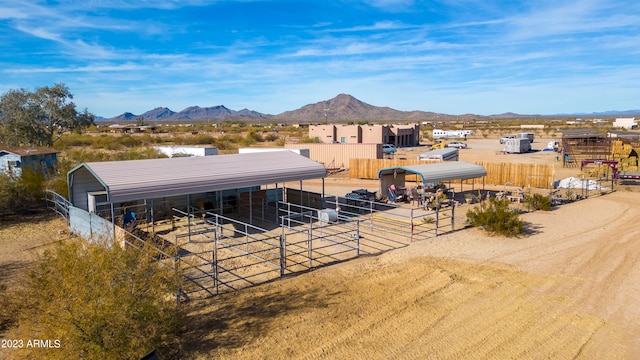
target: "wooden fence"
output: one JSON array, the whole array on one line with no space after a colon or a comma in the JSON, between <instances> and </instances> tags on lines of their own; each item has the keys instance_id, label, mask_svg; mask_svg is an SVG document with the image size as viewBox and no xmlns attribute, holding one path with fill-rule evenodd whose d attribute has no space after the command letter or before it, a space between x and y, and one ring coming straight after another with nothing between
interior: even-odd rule
<instances>
[{"instance_id":1,"label":"wooden fence","mask_svg":"<svg viewBox=\"0 0 640 360\"><path fill-rule=\"evenodd\" d=\"M477 162L476 164L483 166L487 172L485 179L485 184L502 185L508 184L515 186L529 186L539 188L551 188L554 180L555 170L552 164L505 163ZM381 159L351 159L349 173L351 178L370 179L376 179L379 169L388 167L417 165L430 163L429 161L409 160ZM418 176L406 174L406 181L418 181ZM466 180L465 183L471 183L472 180ZM439 161L433 161L434 164Z\"/></svg>"}]
</instances>

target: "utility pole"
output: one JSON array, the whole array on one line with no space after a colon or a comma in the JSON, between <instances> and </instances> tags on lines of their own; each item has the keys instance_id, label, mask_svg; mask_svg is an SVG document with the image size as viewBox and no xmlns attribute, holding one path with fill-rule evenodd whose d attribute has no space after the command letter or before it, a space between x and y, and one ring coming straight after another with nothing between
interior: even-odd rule
<instances>
[{"instance_id":1,"label":"utility pole","mask_svg":"<svg viewBox=\"0 0 640 360\"><path fill-rule=\"evenodd\" d=\"M328 112L331 110L328 108L326 108L324 109L325 113L325 125L328 124Z\"/></svg>"}]
</instances>

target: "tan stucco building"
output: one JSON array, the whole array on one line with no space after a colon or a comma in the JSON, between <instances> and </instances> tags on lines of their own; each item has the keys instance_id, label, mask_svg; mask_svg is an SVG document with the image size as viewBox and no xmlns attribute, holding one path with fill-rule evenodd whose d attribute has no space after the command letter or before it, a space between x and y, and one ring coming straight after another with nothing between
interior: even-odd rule
<instances>
[{"instance_id":1,"label":"tan stucco building","mask_svg":"<svg viewBox=\"0 0 640 360\"><path fill-rule=\"evenodd\" d=\"M419 124L399 125L392 124L388 125L359 125L327 124L323 125L313 125L309 127L309 138L318 138L321 143L363 143L386 144L393 144L399 147L411 146L415 146L419 145L420 134L419 129Z\"/></svg>"}]
</instances>

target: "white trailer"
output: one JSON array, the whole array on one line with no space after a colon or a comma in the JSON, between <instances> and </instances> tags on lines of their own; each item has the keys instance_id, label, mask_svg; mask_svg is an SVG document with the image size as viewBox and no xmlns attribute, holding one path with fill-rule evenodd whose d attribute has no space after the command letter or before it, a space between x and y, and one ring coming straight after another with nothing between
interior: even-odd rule
<instances>
[{"instance_id":1,"label":"white trailer","mask_svg":"<svg viewBox=\"0 0 640 360\"><path fill-rule=\"evenodd\" d=\"M470 135L474 132L471 130L447 130L435 129L432 131L432 135L434 139L443 138L459 138L466 139L466 135Z\"/></svg>"},{"instance_id":2,"label":"white trailer","mask_svg":"<svg viewBox=\"0 0 640 360\"><path fill-rule=\"evenodd\" d=\"M455 148L440 148L442 149L437 149L425 152L418 155L418 160L429 160L450 161L458 161L459 157L459 149Z\"/></svg>"},{"instance_id":3,"label":"white trailer","mask_svg":"<svg viewBox=\"0 0 640 360\"><path fill-rule=\"evenodd\" d=\"M531 151L531 144L528 138L517 138L515 139L508 139L505 144L504 152L509 153L525 153Z\"/></svg>"}]
</instances>

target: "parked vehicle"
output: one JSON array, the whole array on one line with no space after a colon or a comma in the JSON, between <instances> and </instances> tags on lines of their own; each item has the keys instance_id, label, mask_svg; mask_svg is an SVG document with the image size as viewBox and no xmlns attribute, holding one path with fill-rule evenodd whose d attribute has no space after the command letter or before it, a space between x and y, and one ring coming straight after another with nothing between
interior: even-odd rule
<instances>
[{"instance_id":1,"label":"parked vehicle","mask_svg":"<svg viewBox=\"0 0 640 360\"><path fill-rule=\"evenodd\" d=\"M372 192L367 190L368 189L356 189L358 190L354 190L351 192L346 194L345 197L352 199L374 201L376 200L376 192Z\"/></svg>"},{"instance_id":2,"label":"parked vehicle","mask_svg":"<svg viewBox=\"0 0 640 360\"><path fill-rule=\"evenodd\" d=\"M508 135L506 136L505 136L501 138L500 139L500 144L504 144L505 143L510 139L514 139L517 137L514 135Z\"/></svg>"},{"instance_id":3,"label":"parked vehicle","mask_svg":"<svg viewBox=\"0 0 640 360\"><path fill-rule=\"evenodd\" d=\"M432 145L430 148L432 150L445 148L447 144L447 142L445 141L441 141Z\"/></svg>"},{"instance_id":4,"label":"parked vehicle","mask_svg":"<svg viewBox=\"0 0 640 360\"><path fill-rule=\"evenodd\" d=\"M395 145L391 144L383 144L383 153L388 154L393 154L397 152L397 149Z\"/></svg>"},{"instance_id":5,"label":"parked vehicle","mask_svg":"<svg viewBox=\"0 0 640 360\"><path fill-rule=\"evenodd\" d=\"M460 149L465 148L467 148L467 144L462 142L456 141L452 142L451 142L446 145L448 147Z\"/></svg>"}]
</instances>

